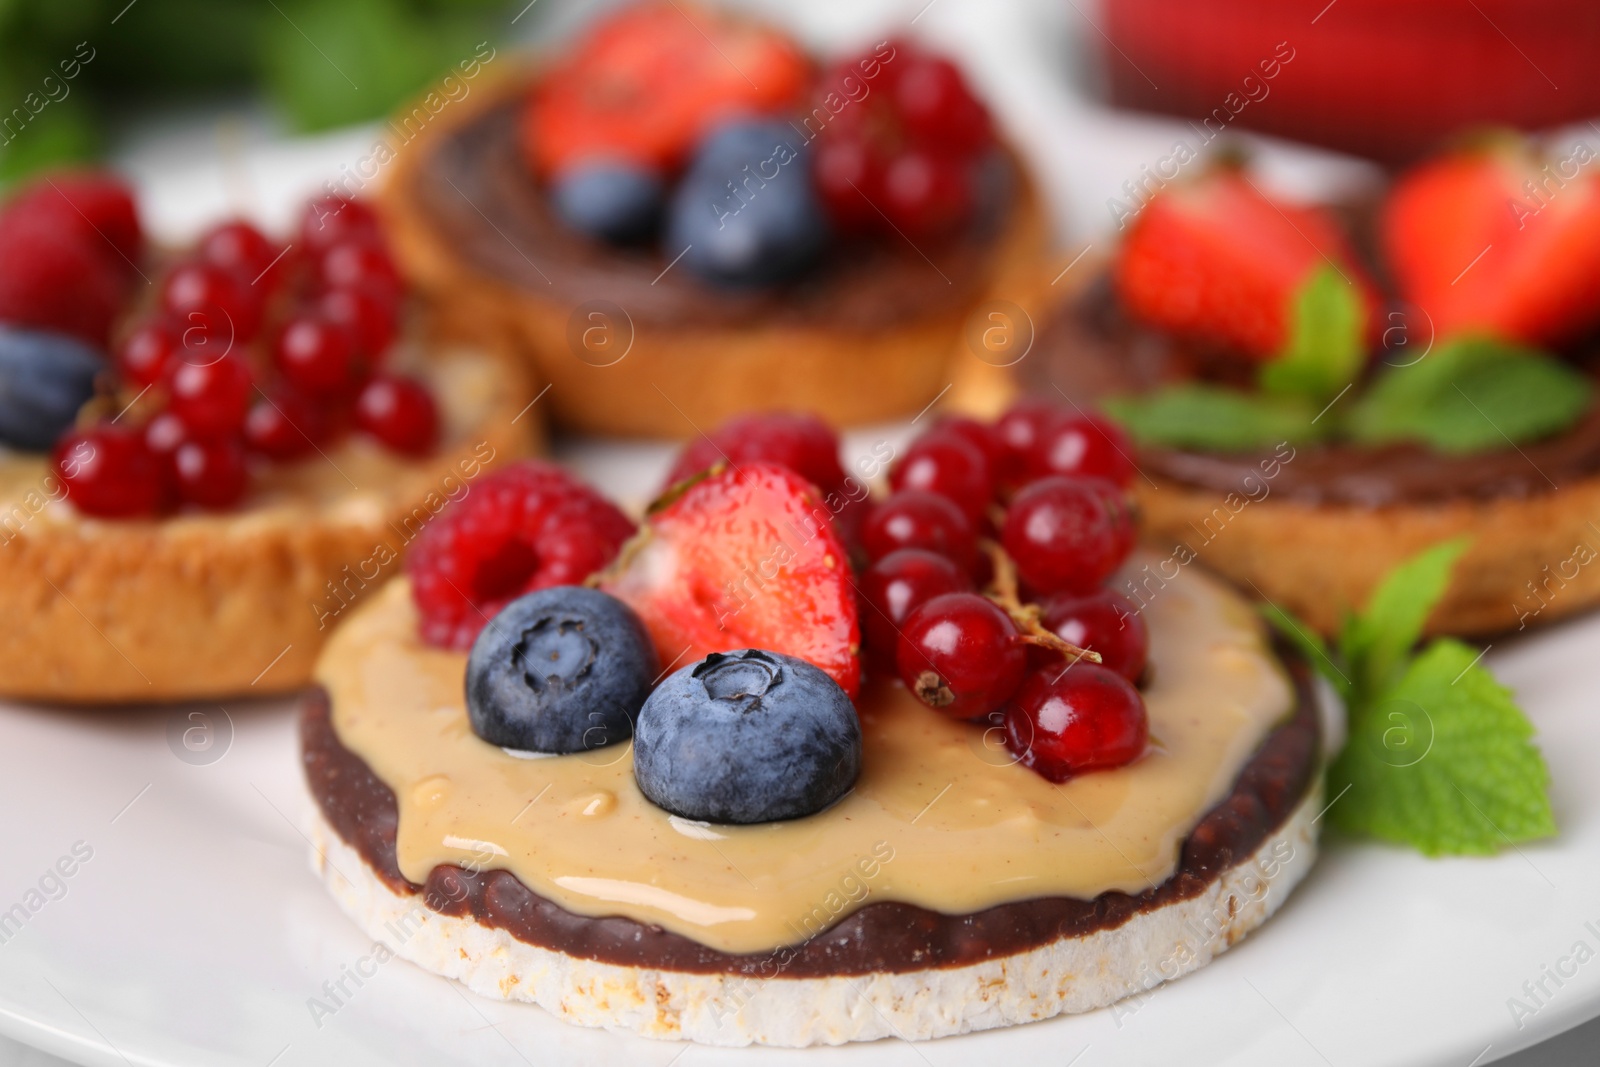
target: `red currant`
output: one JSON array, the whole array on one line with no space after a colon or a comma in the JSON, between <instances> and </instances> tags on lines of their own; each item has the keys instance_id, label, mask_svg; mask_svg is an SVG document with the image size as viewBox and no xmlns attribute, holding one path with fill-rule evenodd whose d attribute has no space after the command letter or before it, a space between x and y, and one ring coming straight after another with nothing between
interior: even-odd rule
<instances>
[{"instance_id":1,"label":"red currant","mask_svg":"<svg viewBox=\"0 0 1600 1067\"><path fill-rule=\"evenodd\" d=\"M169 410L160 412L145 425L144 438L146 445L153 454L164 463L170 460L171 454L190 436L190 432L181 419Z\"/></svg>"},{"instance_id":2,"label":"red currant","mask_svg":"<svg viewBox=\"0 0 1600 1067\"><path fill-rule=\"evenodd\" d=\"M891 486L896 490L914 489L928 491L950 499L975 523L983 518L993 495L994 485L990 463L983 451L958 434L935 429L912 443L904 457L890 472Z\"/></svg>"},{"instance_id":3,"label":"red currant","mask_svg":"<svg viewBox=\"0 0 1600 1067\"><path fill-rule=\"evenodd\" d=\"M155 318L143 322L133 329L118 348L116 359L117 369L127 383L142 388L162 380L169 366L178 355L182 344L180 331L165 319Z\"/></svg>"},{"instance_id":4,"label":"red currant","mask_svg":"<svg viewBox=\"0 0 1600 1067\"><path fill-rule=\"evenodd\" d=\"M996 476L1003 488L1014 490L1040 474L1044 469L1041 452L1044 441L1054 427L1065 419L1065 415L1059 406L1041 400L1027 398L1007 410L995 424L994 431L1001 447Z\"/></svg>"},{"instance_id":5,"label":"red currant","mask_svg":"<svg viewBox=\"0 0 1600 1067\"><path fill-rule=\"evenodd\" d=\"M398 272L389 256L380 244L372 240L341 242L326 249L321 255L318 265L319 280L327 289L367 286L398 298L402 288Z\"/></svg>"},{"instance_id":6,"label":"red currant","mask_svg":"<svg viewBox=\"0 0 1600 1067\"><path fill-rule=\"evenodd\" d=\"M969 157L985 148L992 140L992 129L987 111L972 94L960 70L946 58L928 55L912 55L901 70L893 89L895 107L908 133L922 144L956 155Z\"/></svg>"},{"instance_id":7,"label":"red currant","mask_svg":"<svg viewBox=\"0 0 1600 1067\"><path fill-rule=\"evenodd\" d=\"M352 334L342 326L320 315L305 314L289 320L279 337L275 350L275 362L284 379L295 389L314 399L341 399L353 395L367 379L369 370L367 363L360 355Z\"/></svg>"},{"instance_id":8,"label":"red currant","mask_svg":"<svg viewBox=\"0 0 1600 1067\"><path fill-rule=\"evenodd\" d=\"M941 433L948 433L961 437L976 447L989 459L992 471L1003 456L1003 451L1000 440L993 426L972 417L955 415L943 418L935 425L934 430Z\"/></svg>"},{"instance_id":9,"label":"red currant","mask_svg":"<svg viewBox=\"0 0 1600 1067\"><path fill-rule=\"evenodd\" d=\"M1079 662L1059 673L1037 672L1027 677L1005 710L1006 746L1028 767L1055 783L1082 773L1125 765L1143 754L1148 740L1147 712L1138 691L1118 673L1086 662Z\"/></svg>"},{"instance_id":10,"label":"red currant","mask_svg":"<svg viewBox=\"0 0 1600 1067\"><path fill-rule=\"evenodd\" d=\"M92 429L71 431L58 442L52 454L53 467L73 505L84 514L112 518L130 518L157 514L164 502L164 481L157 457L151 452L139 431L103 424Z\"/></svg>"},{"instance_id":11,"label":"red currant","mask_svg":"<svg viewBox=\"0 0 1600 1067\"><path fill-rule=\"evenodd\" d=\"M1113 485L1099 480L1055 476L1032 483L1016 495L1007 511L1001 531L1001 543L1015 563L1021 580L1037 593L1047 595L1064 592L1088 593L1105 581L1126 558L1132 548L1135 531L1128 505Z\"/></svg>"},{"instance_id":12,"label":"red currant","mask_svg":"<svg viewBox=\"0 0 1600 1067\"><path fill-rule=\"evenodd\" d=\"M893 669L901 627L911 612L933 597L949 593L970 591L972 583L966 572L948 558L923 549L908 548L896 550L876 561L863 572L858 589L861 601L860 617L867 650L877 667Z\"/></svg>"},{"instance_id":13,"label":"red currant","mask_svg":"<svg viewBox=\"0 0 1600 1067\"><path fill-rule=\"evenodd\" d=\"M352 240L371 240L379 235L379 225L376 215L366 203L336 195L313 198L307 204L302 216L300 227L300 243L311 252L320 252L336 244Z\"/></svg>"},{"instance_id":14,"label":"red currant","mask_svg":"<svg viewBox=\"0 0 1600 1067\"><path fill-rule=\"evenodd\" d=\"M162 299L164 309L188 330L198 329L204 336L204 345L218 344L225 349L250 342L259 330L263 308L262 293L230 269L204 261L191 261L177 266L167 276L163 284ZM185 342L195 347L188 337Z\"/></svg>"},{"instance_id":15,"label":"red currant","mask_svg":"<svg viewBox=\"0 0 1600 1067\"><path fill-rule=\"evenodd\" d=\"M199 245L199 256L207 262L226 269L263 292L272 292L286 276L284 246L268 238L257 228L241 219L218 224L202 238Z\"/></svg>"},{"instance_id":16,"label":"red currant","mask_svg":"<svg viewBox=\"0 0 1600 1067\"><path fill-rule=\"evenodd\" d=\"M920 490L904 490L894 494L887 500L872 507L862 525L860 543L869 560L878 560L899 549L911 548L924 549L945 556L969 573L973 570L977 556L976 539L971 522L956 504L943 496Z\"/></svg>"},{"instance_id":17,"label":"red currant","mask_svg":"<svg viewBox=\"0 0 1600 1067\"><path fill-rule=\"evenodd\" d=\"M966 160L909 149L888 162L882 177L881 208L891 221L909 236L935 235L949 230L969 215L973 205L974 195L969 166Z\"/></svg>"},{"instance_id":18,"label":"red currant","mask_svg":"<svg viewBox=\"0 0 1600 1067\"><path fill-rule=\"evenodd\" d=\"M1067 642L1100 654L1102 666L1115 672L1134 683L1138 682L1145 668L1149 642L1148 629L1141 613L1128 599L1112 591L1103 589L1080 597L1062 597L1051 600L1045 607L1042 624ZM1058 672L1062 657L1053 656Z\"/></svg>"},{"instance_id":19,"label":"red currant","mask_svg":"<svg viewBox=\"0 0 1600 1067\"><path fill-rule=\"evenodd\" d=\"M323 409L296 392L280 388L264 395L250 410L244 426L245 443L250 450L277 461L298 459L312 453L329 435L328 419Z\"/></svg>"},{"instance_id":20,"label":"red currant","mask_svg":"<svg viewBox=\"0 0 1600 1067\"><path fill-rule=\"evenodd\" d=\"M227 356L210 363L196 364L179 361L169 366L166 378L169 409L195 437L215 437L235 433L242 427L249 409L253 387L252 372L241 357Z\"/></svg>"},{"instance_id":21,"label":"red currant","mask_svg":"<svg viewBox=\"0 0 1600 1067\"><path fill-rule=\"evenodd\" d=\"M394 451L407 455L423 455L432 450L438 440L439 422L437 407L428 389L414 378L395 375L384 375L373 378L362 390L357 399L355 410L357 426Z\"/></svg>"},{"instance_id":22,"label":"red currant","mask_svg":"<svg viewBox=\"0 0 1600 1067\"><path fill-rule=\"evenodd\" d=\"M873 204L880 190L882 165L865 138L830 131L818 141L813 162L814 183L829 218L841 232L850 233L870 230L879 226L881 218Z\"/></svg>"},{"instance_id":23,"label":"red currant","mask_svg":"<svg viewBox=\"0 0 1600 1067\"><path fill-rule=\"evenodd\" d=\"M1128 488L1137 471L1131 458L1133 447L1125 432L1109 420L1093 415L1075 415L1063 416L1048 429L1039 440L1034 456L1037 466L1030 470L1030 476L1071 475L1102 478L1122 488Z\"/></svg>"},{"instance_id":24,"label":"red currant","mask_svg":"<svg viewBox=\"0 0 1600 1067\"><path fill-rule=\"evenodd\" d=\"M358 349L375 363L385 354L395 338L398 327L398 305L388 294L375 287L362 285L333 288L322 294L315 308L323 318L342 326L355 338Z\"/></svg>"},{"instance_id":25,"label":"red currant","mask_svg":"<svg viewBox=\"0 0 1600 1067\"><path fill-rule=\"evenodd\" d=\"M171 474L179 499L212 511L230 508L243 497L248 484L248 477L243 446L235 437L183 440L171 454Z\"/></svg>"},{"instance_id":26,"label":"red currant","mask_svg":"<svg viewBox=\"0 0 1600 1067\"><path fill-rule=\"evenodd\" d=\"M1026 648L1012 619L990 600L976 594L956 592L933 597L911 612L904 622L897 648L896 663L899 677L919 700L951 717L965 719L986 714L1009 700L1022 680L1027 663Z\"/></svg>"}]
</instances>

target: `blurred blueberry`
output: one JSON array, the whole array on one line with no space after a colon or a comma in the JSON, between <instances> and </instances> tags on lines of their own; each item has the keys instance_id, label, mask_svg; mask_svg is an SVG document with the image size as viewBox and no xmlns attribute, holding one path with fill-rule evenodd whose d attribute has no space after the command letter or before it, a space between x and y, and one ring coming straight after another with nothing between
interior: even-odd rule
<instances>
[{"instance_id":1,"label":"blurred blueberry","mask_svg":"<svg viewBox=\"0 0 1600 1067\"><path fill-rule=\"evenodd\" d=\"M710 654L701 662L678 670L661 684L640 709L635 735L634 774L642 792L658 806L688 819L744 824L802 817L826 808L849 790L860 772L862 745L859 721L849 697L825 672L798 658L759 649Z\"/></svg>"},{"instance_id":2,"label":"blurred blueberry","mask_svg":"<svg viewBox=\"0 0 1600 1067\"><path fill-rule=\"evenodd\" d=\"M72 425L81 406L94 395L94 378L106 367L99 353L79 339L49 331L0 325L0 442L27 451L48 451L63 431Z\"/></svg>"},{"instance_id":3,"label":"blurred blueberry","mask_svg":"<svg viewBox=\"0 0 1600 1067\"><path fill-rule=\"evenodd\" d=\"M683 252L683 265L711 281L731 287L770 284L794 277L811 265L829 237L825 217L812 184L810 169L795 131L783 122L743 122L723 126L703 142L669 202L663 253L669 258Z\"/></svg>"},{"instance_id":4,"label":"blurred blueberry","mask_svg":"<svg viewBox=\"0 0 1600 1067\"><path fill-rule=\"evenodd\" d=\"M659 175L644 167L623 161L599 160L577 164L554 178L552 194L557 211L570 226L591 236L615 243L630 243L643 241L653 236L659 223L664 197L664 187Z\"/></svg>"},{"instance_id":5,"label":"blurred blueberry","mask_svg":"<svg viewBox=\"0 0 1600 1067\"><path fill-rule=\"evenodd\" d=\"M552 753L573 753L597 748L631 737L635 718L659 669L653 645L642 623L627 605L598 590L571 585L541 589L510 602L480 634L470 652L466 673L466 698L469 720L475 733L485 741L505 748Z\"/></svg>"}]
</instances>

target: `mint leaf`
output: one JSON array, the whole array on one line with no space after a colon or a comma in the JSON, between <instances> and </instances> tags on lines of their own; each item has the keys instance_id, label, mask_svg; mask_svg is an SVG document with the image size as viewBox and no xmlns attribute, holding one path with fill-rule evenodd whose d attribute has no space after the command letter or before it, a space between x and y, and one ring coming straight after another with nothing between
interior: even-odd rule
<instances>
[{"instance_id":1,"label":"mint leaf","mask_svg":"<svg viewBox=\"0 0 1600 1067\"><path fill-rule=\"evenodd\" d=\"M1298 645L1345 699L1349 725L1347 744L1327 772L1331 820L1344 829L1410 845L1427 854L1488 854L1504 844L1550 835L1555 828L1547 796L1548 772L1531 738L1534 731L1506 690L1477 662L1479 654L1456 639L1439 639L1414 658L1410 654L1429 612L1445 592L1452 568L1468 545L1462 538L1433 546L1397 567L1379 586L1362 612L1346 621L1337 649L1332 651L1300 621L1273 605L1263 609L1268 618Z\"/></svg>"},{"instance_id":2,"label":"mint leaf","mask_svg":"<svg viewBox=\"0 0 1600 1067\"><path fill-rule=\"evenodd\" d=\"M1283 350L1260 370L1258 382L1264 392L1278 396L1299 397L1318 403L1326 401L1356 380L1363 365L1365 316L1359 290L1329 265L1316 270L1297 291L1290 309L1289 336Z\"/></svg>"},{"instance_id":3,"label":"mint leaf","mask_svg":"<svg viewBox=\"0 0 1600 1067\"><path fill-rule=\"evenodd\" d=\"M1442 452L1463 453L1499 449L1559 433L1575 424L1590 405L1593 388L1584 374L1535 350L1483 338L1471 338L1453 342L1412 365L1391 368L1380 376L1351 407L1344 427L1357 443L1373 445L1401 441L1418 441Z\"/></svg>"},{"instance_id":4,"label":"mint leaf","mask_svg":"<svg viewBox=\"0 0 1600 1067\"><path fill-rule=\"evenodd\" d=\"M1202 383L1186 383L1164 387L1143 395L1107 398L1101 405L1143 444L1224 452L1242 452L1286 442L1298 443L1319 437L1321 429L1313 423L1316 410L1297 400L1256 395Z\"/></svg>"},{"instance_id":5,"label":"mint leaf","mask_svg":"<svg viewBox=\"0 0 1600 1067\"><path fill-rule=\"evenodd\" d=\"M1470 545L1468 538L1457 538L1433 546L1396 567L1383 579L1360 614L1348 618L1338 644L1342 659L1357 671L1353 680L1363 694L1377 694L1392 685L1406 666L1406 658L1420 637L1426 619L1447 589L1454 564Z\"/></svg>"},{"instance_id":6,"label":"mint leaf","mask_svg":"<svg viewBox=\"0 0 1600 1067\"><path fill-rule=\"evenodd\" d=\"M1329 795L1340 799L1330 809L1331 820L1344 829L1410 845L1427 854L1491 854L1504 845L1551 835L1556 828L1547 796L1548 770L1531 740L1533 729L1503 686L1475 661L1479 654L1458 640L1444 639L1433 642L1383 695L1352 715L1349 741L1329 772Z\"/></svg>"}]
</instances>

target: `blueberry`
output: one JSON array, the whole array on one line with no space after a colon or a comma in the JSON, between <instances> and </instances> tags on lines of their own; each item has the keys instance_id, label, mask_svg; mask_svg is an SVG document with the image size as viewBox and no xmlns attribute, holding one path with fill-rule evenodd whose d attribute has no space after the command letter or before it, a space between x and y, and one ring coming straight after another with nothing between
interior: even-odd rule
<instances>
[{"instance_id":1,"label":"blueberry","mask_svg":"<svg viewBox=\"0 0 1600 1067\"><path fill-rule=\"evenodd\" d=\"M659 176L646 168L623 161L600 160L576 165L555 178L551 195L557 211L570 226L593 237L620 244L643 241L654 235L659 221L664 197L664 186Z\"/></svg>"},{"instance_id":2,"label":"blueberry","mask_svg":"<svg viewBox=\"0 0 1600 1067\"><path fill-rule=\"evenodd\" d=\"M466 672L466 702L472 730L483 740L505 748L552 753L580 752L625 740L659 670L653 645L641 621L627 605L600 591L573 585L541 589L511 602L483 629L471 649Z\"/></svg>"},{"instance_id":3,"label":"blueberry","mask_svg":"<svg viewBox=\"0 0 1600 1067\"><path fill-rule=\"evenodd\" d=\"M104 362L94 349L74 337L43 330L27 329L0 325L0 442L28 451L45 451L51 448L61 433L72 425L81 406L94 394L94 377L104 369Z\"/></svg>"},{"instance_id":4,"label":"blueberry","mask_svg":"<svg viewBox=\"0 0 1600 1067\"><path fill-rule=\"evenodd\" d=\"M634 773L641 791L658 806L688 819L745 824L801 817L822 810L848 791L858 776L862 755L861 731L855 709L845 692L822 670L798 658L759 649L714 654L673 674L653 692L639 713L634 748Z\"/></svg>"},{"instance_id":5,"label":"blueberry","mask_svg":"<svg viewBox=\"0 0 1600 1067\"><path fill-rule=\"evenodd\" d=\"M827 225L798 136L787 123L743 122L724 127L704 142L669 202L664 251L669 257L683 252L683 265L712 282L730 286L766 285L792 278L810 266L828 239Z\"/></svg>"}]
</instances>

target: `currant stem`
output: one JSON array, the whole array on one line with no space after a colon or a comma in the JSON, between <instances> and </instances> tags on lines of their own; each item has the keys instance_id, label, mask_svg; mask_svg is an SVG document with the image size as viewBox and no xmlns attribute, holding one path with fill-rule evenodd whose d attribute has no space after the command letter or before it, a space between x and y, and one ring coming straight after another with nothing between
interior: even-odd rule
<instances>
[{"instance_id":1,"label":"currant stem","mask_svg":"<svg viewBox=\"0 0 1600 1067\"><path fill-rule=\"evenodd\" d=\"M1100 654L1068 642L1044 626L1041 620L1043 612L1039 605L1020 601L1015 563L998 543L984 538L979 544L990 558L994 573L989 599L1006 611L1021 632L1020 641L1060 652L1070 664L1082 660L1097 664L1103 662Z\"/></svg>"}]
</instances>

